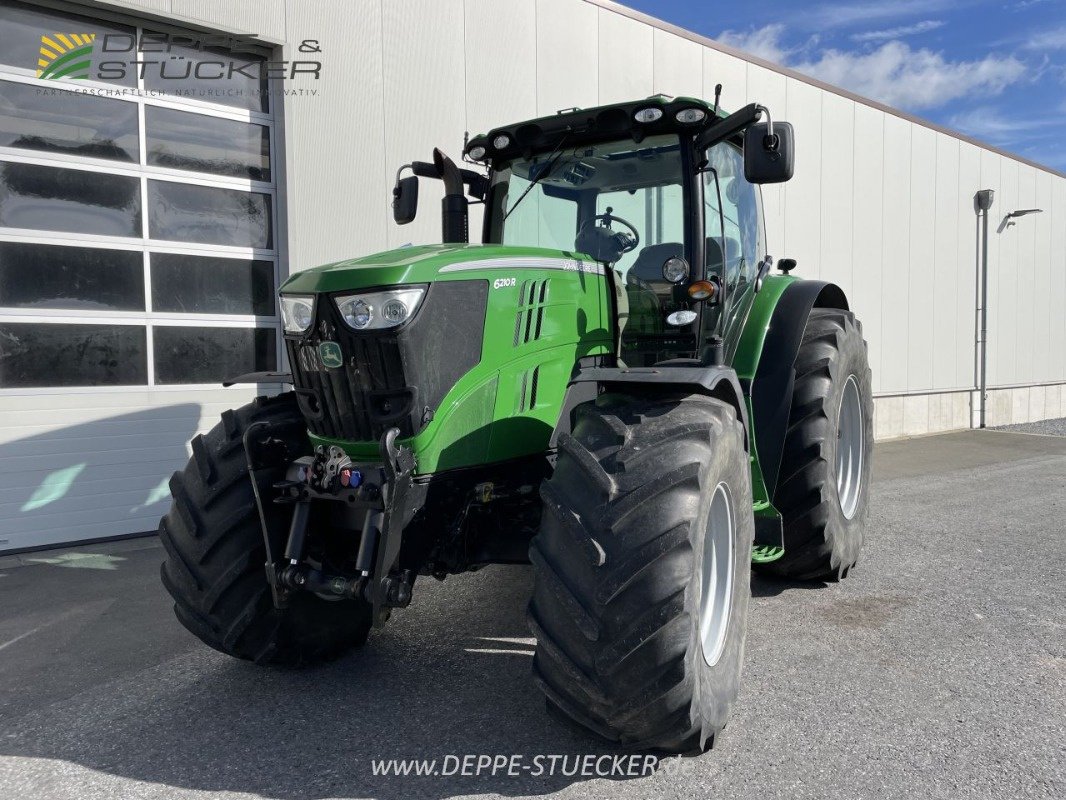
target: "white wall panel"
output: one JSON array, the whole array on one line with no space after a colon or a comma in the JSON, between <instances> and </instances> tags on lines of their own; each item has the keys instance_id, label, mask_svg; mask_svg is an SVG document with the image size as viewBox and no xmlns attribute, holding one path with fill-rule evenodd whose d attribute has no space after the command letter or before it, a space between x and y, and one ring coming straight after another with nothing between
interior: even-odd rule
<instances>
[{"instance_id":1,"label":"white wall panel","mask_svg":"<svg viewBox=\"0 0 1066 800\"><path fill-rule=\"evenodd\" d=\"M529 33L536 29L536 5L525 0L465 0L465 93L466 113L465 130L472 136L485 133L497 126L536 116L537 79L536 68L536 38ZM483 218L482 205L470 205L470 228L472 241L480 240ZM438 144L454 158L458 160L461 141L454 132L447 140ZM418 241L433 241L439 238L439 226L432 231L432 236ZM437 203L439 187L433 187L432 203ZM432 216L432 209L425 205L421 214Z\"/></svg>"},{"instance_id":2,"label":"white wall panel","mask_svg":"<svg viewBox=\"0 0 1066 800\"><path fill-rule=\"evenodd\" d=\"M748 63L710 48L702 48L704 98L713 102L715 88L718 83L723 86L721 101L722 108L729 112L737 110L751 101L751 94L748 89Z\"/></svg>"},{"instance_id":3,"label":"white wall panel","mask_svg":"<svg viewBox=\"0 0 1066 800\"><path fill-rule=\"evenodd\" d=\"M107 0L107 5L119 7L124 11L128 11L134 13L145 11L150 13L167 12L171 11L172 0Z\"/></svg>"},{"instance_id":4,"label":"white wall panel","mask_svg":"<svg viewBox=\"0 0 1066 800\"><path fill-rule=\"evenodd\" d=\"M385 155L380 178L387 187L393 180L397 167L413 160L430 161L434 147L439 147L455 159L459 159L466 122L464 35L463 7L460 0L384 0L383 5L383 51ZM439 181L421 181L419 202L423 210L413 223L400 227L388 222L388 245L395 246L410 242L440 241L440 217L434 210L439 209L444 187ZM385 190L377 197L382 209L388 208L389 193Z\"/></svg>"},{"instance_id":5,"label":"white wall panel","mask_svg":"<svg viewBox=\"0 0 1066 800\"><path fill-rule=\"evenodd\" d=\"M1051 327L1050 331L1051 355L1050 361L1054 366L1053 380L1066 380L1066 179L1053 178L1052 194L1050 206L1045 211L1049 218L1049 225L1051 232L1051 251L1053 259L1051 266ZM1061 402L1066 406L1066 392Z\"/></svg>"},{"instance_id":6,"label":"white wall panel","mask_svg":"<svg viewBox=\"0 0 1066 800\"><path fill-rule=\"evenodd\" d=\"M285 127L281 153L285 169L284 206L289 249L288 272L386 248L388 227L392 225L388 207L391 179L385 176L384 87L382 72L382 16L380 0L351 0L349 6L360 18L361 36L353 37L350 30L336 23L336 6L331 0L306 0L297 6L288 5L288 29L297 41L317 37L324 52L321 79L315 82L316 95L293 95L286 98L282 110ZM342 53L358 65L358 80L353 80ZM285 46L286 58L294 57L295 47Z\"/></svg>"},{"instance_id":7,"label":"white wall panel","mask_svg":"<svg viewBox=\"0 0 1066 800\"><path fill-rule=\"evenodd\" d=\"M957 257L954 266L956 301L956 350L955 385L961 387L974 386L976 379L976 310L978 274L977 259L979 254L977 217L974 207L974 195L983 187L981 177L981 157L979 148L965 142L959 142L958 201L956 208L957 232ZM951 211L944 207L937 212L945 215Z\"/></svg>"},{"instance_id":8,"label":"white wall panel","mask_svg":"<svg viewBox=\"0 0 1066 800\"><path fill-rule=\"evenodd\" d=\"M813 278L821 275L821 176L822 122L821 118L822 92L809 85L788 77L786 81L786 109L784 115L797 129L795 153L795 175L784 189L785 217L784 253L797 260L799 274Z\"/></svg>"},{"instance_id":9,"label":"white wall panel","mask_svg":"<svg viewBox=\"0 0 1066 800\"><path fill-rule=\"evenodd\" d=\"M1017 344L1019 290L1017 284L1019 236L1017 226L1003 226L1004 217L1009 211L1020 207L1019 182L1019 166L1017 162L1001 159L997 154L994 158L1000 162L1001 191L997 193L990 222L992 223L990 236L996 240L996 247L990 246L989 351L989 380L991 384L1011 385L1020 383L1015 357Z\"/></svg>"},{"instance_id":10,"label":"white wall panel","mask_svg":"<svg viewBox=\"0 0 1066 800\"><path fill-rule=\"evenodd\" d=\"M537 86L536 63L536 37L529 35L536 27L536 5L525 0L465 0L465 88L467 115L466 124L471 135L485 133L497 126L535 115ZM448 141L448 146L458 153L456 145Z\"/></svg>"},{"instance_id":11,"label":"white wall panel","mask_svg":"<svg viewBox=\"0 0 1066 800\"><path fill-rule=\"evenodd\" d=\"M746 86L746 96L735 96L729 101L731 105L725 105L728 85L723 88L723 105L730 111L734 111L752 102L758 102L767 107L780 118L786 113L786 80L783 75L755 65L748 65L742 85ZM785 193L789 184L773 184L762 187L769 253L777 258L794 257L786 248L785 225ZM715 88L711 81L706 81L705 85L712 94Z\"/></svg>"},{"instance_id":12,"label":"white wall panel","mask_svg":"<svg viewBox=\"0 0 1066 800\"><path fill-rule=\"evenodd\" d=\"M932 257L929 263L926 280L930 281L930 293L933 311L931 348L932 366L932 386L939 389L965 388L955 381L958 349L966 343L959 340L959 326L957 301L960 279L967 277L960 268L959 249L959 215L951 212L962 204L959 194L959 140L942 134L935 134L935 159L934 216L935 236Z\"/></svg>"},{"instance_id":13,"label":"white wall panel","mask_svg":"<svg viewBox=\"0 0 1066 800\"><path fill-rule=\"evenodd\" d=\"M853 180L854 188L852 208L853 220L851 257L854 265L851 282L845 288L852 309L862 321L864 335L868 343L868 356L876 381L880 376L885 337L882 313L882 294L881 277L885 268L883 192L884 112L863 105L855 104L854 139L856 145Z\"/></svg>"},{"instance_id":14,"label":"white wall panel","mask_svg":"<svg viewBox=\"0 0 1066 800\"><path fill-rule=\"evenodd\" d=\"M911 138L909 220L909 294L900 300L907 305L907 329L908 355L907 388L919 386L933 387L933 363L932 350L939 345L933 338L933 319L935 312L932 291L934 268L936 225L936 133L929 129L914 126Z\"/></svg>"},{"instance_id":15,"label":"white wall panel","mask_svg":"<svg viewBox=\"0 0 1066 800\"><path fill-rule=\"evenodd\" d=\"M1034 172L1034 205L1045 210L1043 214L1029 217L1021 221L1031 221L1034 235L1033 254L1031 261L1032 323L1030 345L1022 348L1028 350L1031 360L1028 373L1041 382L1055 379L1058 371L1051 363L1052 350L1051 346L1052 308L1062 314L1062 306L1055 307L1051 301L1053 283L1052 266L1052 212L1051 207L1052 180L1050 174Z\"/></svg>"},{"instance_id":16,"label":"white wall panel","mask_svg":"<svg viewBox=\"0 0 1066 800\"><path fill-rule=\"evenodd\" d=\"M1011 228L1015 238L1017 259L1013 281L1016 298L1014 308L1015 349L1014 353L1015 383L1027 382L1025 376L1036 375L1033 364L1035 321L1041 309L1036 294L1048 295L1046 281L1038 287L1035 282L1036 270L1034 261L1036 236L1041 227L1041 216L1030 216L1019 218ZM1036 201L1036 176L1034 168L1025 165L1019 165L1018 208L1032 208L1038 205Z\"/></svg>"},{"instance_id":17,"label":"white wall panel","mask_svg":"<svg viewBox=\"0 0 1066 800\"><path fill-rule=\"evenodd\" d=\"M653 93L678 97L683 96L704 97L703 74L703 48L698 44L662 30L654 30L654 60Z\"/></svg>"},{"instance_id":18,"label":"white wall panel","mask_svg":"<svg viewBox=\"0 0 1066 800\"><path fill-rule=\"evenodd\" d=\"M908 349L903 343L908 341L906 330L910 289L910 241L911 125L893 115L886 115L884 120L883 201L883 269L881 276L883 334L885 338L885 347L879 374L874 375L875 390L888 393L909 391L907 376Z\"/></svg>"},{"instance_id":19,"label":"white wall panel","mask_svg":"<svg viewBox=\"0 0 1066 800\"><path fill-rule=\"evenodd\" d=\"M598 40L607 44L598 49L598 83L599 103L606 104L627 101L652 95L654 82L654 31L646 25L602 8L598 12Z\"/></svg>"},{"instance_id":20,"label":"white wall panel","mask_svg":"<svg viewBox=\"0 0 1066 800\"><path fill-rule=\"evenodd\" d=\"M535 35L537 43L537 113L544 115L575 106L583 108L596 106L598 99L598 50L599 28L597 7L577 0L536 0L537 22Z\"/></svg>"},{"instance_id":21,"label":"white wall panel","mask_svg":"<svg viewBox=\"0 0 1066 800\"><path fill-rule=\"evenodd\" d=\"M240 0L236 2L219 2L215 0L170 0L170 12L181 19L198 21L223 31L241 32L277 40L284 39L286 35L286 0ZM304 38L322 38L317 32ZM336 7L334 3L334 19L336 16Z\"/></svg>"},{"instance_id":22,"label":"white wall panel","mask_svg":"<svg viewBox=\"0 0 1066 800\"><path fill-rule=\"evenodd\" d=\"M855 129L854 102L842 97L823 94L821 125L822 135L819 157L821 197L820 224L820 252L819 271L821 279L835 282L846 288L854 285L852 253L853 226Z\"/></svg>"}]
</instances>

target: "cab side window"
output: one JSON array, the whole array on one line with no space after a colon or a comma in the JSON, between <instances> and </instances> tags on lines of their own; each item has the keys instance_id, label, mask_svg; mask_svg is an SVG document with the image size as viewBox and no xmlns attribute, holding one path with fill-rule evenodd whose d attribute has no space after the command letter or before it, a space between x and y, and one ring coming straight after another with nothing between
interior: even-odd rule
<instances>
[{"instance_id":1,"label":"cab side window","mask_svg":"<svg viewBox=\"0 0 1066 800\"><path fill-rule=\"evenodd\" d=\"M756 188L744 178L742 153L735 145L723 142L708 150L708 165L704 175L704 211L708 274L718 275L727 286L726 325L726 340L731 341L736 338L730 335L730 329L743 323L754 296L754 287L758 266L764 255L764 246L759 202Z\"/></svg>"},{"instance_id":2,"label":"cab side window","mask_svg":"<svg viewBox=\"0 0 1066 800\"><path fill-rule=\"evenodd\" d=\"M738 148L728 143L720 143L708 151L708 168L704 175L705 225L707 239L717 239L716 243L708 243L708 268L723 279L730 289L742 289L754 279L763 248L759 210L755 187L744 178L742 154Z\"/></svg>"}]
</instances>

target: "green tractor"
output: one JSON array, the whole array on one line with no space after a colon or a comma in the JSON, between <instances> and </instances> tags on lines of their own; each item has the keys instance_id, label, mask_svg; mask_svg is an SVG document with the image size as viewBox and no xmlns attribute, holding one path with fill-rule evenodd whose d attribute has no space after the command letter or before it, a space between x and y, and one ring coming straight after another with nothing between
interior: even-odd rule
<instances>
[{"instance_id":1,"label":"green tractor","mask_svg":"<svg viewBox=\"0 0 1066 800\"><path fill-rule=\"evenodd\" d=\"M182 625L222 653L264 664L314 664L360 644L397 609L409 605L418 576L444 577L494 564L532 564L534 586L527 617L537 643L531 670L550 711L608 740L641 749L680 752L704 751L725 725L740 685L751 569L792 580L836 581L856 565L867 519L872 433L871 375L860 325L839 286L789 275L796 262L767 256L759 184L787 181L793 173L793 130L756 103L728 116L701 99L654 97L510 124L467 141L462 168L442 154L400 168L393 199L394 218L402 225L416 217L419 179L443 181L442 244L407 247L300 271L283 283L280 299L290 373L254 373L229 382L292 383L292 391L225 412L216 428L192 441L190 462L170 480L174 503L159 528L167 556L161 573ZM483 244L468 244L469 204L484 204Z\"/></svg>"}]
</instances>

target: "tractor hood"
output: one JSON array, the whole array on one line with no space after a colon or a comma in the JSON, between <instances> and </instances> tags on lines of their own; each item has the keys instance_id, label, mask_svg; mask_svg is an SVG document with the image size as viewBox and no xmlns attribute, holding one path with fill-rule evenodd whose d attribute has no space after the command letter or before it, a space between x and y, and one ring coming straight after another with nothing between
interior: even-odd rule
<instances>
[{"instance_id":1,"label":"tractor hood","mask_svg":"<svg viewBox=\"0 0 1066 800\"><path fill-rule=\"evenodd\" d=\"M282 295L316 295L315 323L302 334L286 333L285 344L298 399L313 443L341 446L354 458L370 461L380 458L380 437L394 426L417 457L419 475L482 464L545 452L574 366L584 358L609 354L614 346L614 326L602 266L584 257L557 250L489 245L446 244L403 248L304 270L293 275L281 288ZM331 296L366 293L419 283L428 287L414 316L394 328L354 330L343 319L335 303L321 301Z\"/></svg>"},{"instance_id":2,"label":"tractor hood","mask_svg":"<svg viewBox=\"0 0 1066 800\"><path fill-rule=\"evenodd\" d=\"M327 293L447 280L466 280L504 270L543 269L561 270L602 274L602 267L584 256L552 249L480 244L436 244L431 245L403 247L360 258L341 261L296 272L281 287L282 294L304 294ZM489 271L480 276L473 273Z\"/></svg>"}]
</instances>

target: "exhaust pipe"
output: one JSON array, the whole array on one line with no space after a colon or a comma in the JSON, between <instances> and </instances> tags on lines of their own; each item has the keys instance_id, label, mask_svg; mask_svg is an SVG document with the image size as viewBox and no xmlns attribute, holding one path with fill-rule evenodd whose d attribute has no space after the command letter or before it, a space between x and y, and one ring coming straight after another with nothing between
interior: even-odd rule
<instances>
[{"instance_id":1,"label":"exhaust pipe","mask_svg":"<svg viewBox=\"0 0 1066 800\"><path fill-rule=\"evenodd\" d=\"M468 200L465 194L463 178L459 169L452 160L436 147L433 152L433 163L444 184L445 194L442 201L442 243L469 243L468 217Z\"/></svg>"}]
</instances>

